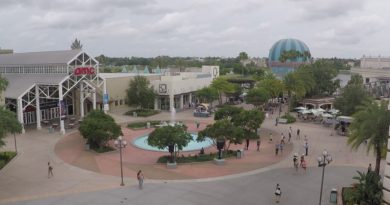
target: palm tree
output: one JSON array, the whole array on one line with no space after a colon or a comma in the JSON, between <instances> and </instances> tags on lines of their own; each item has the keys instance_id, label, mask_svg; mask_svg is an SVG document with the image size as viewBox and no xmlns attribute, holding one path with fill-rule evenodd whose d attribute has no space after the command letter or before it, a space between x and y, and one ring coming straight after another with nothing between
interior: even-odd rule
<instances>
[{"instance_id":1,"label":"palm tree","mask_svg":"<svg viewBox=\"0 0 390 205\"><path fill-rule=\"evenodd\" d=\"M288 105L288 113L290 110L292 96L293 94L298 98L299 98L303 97L306 93L306 91L304 83L299 77L296 73L288 73L285 77L283 82L286 90L288 94L288 100L289 98Z\"/></svg>"},{"instance_id":2,"label":"palm tree","mask_svg":"<svg viewBox=\"0 0 390 205\"><path fill-rule=\"evenodd\" d=\"M367 101L364 105L359 107L358 112L353 115L354 119L350 127L350 130L348 142L353 149L357 149L362 143L368 142L367 151L368 153L373 148L376 155L375 173L379 174L380 164L383 150L383 148L387 146L389 126L390 124L390 113L387 108L387 102L381 100L380 104L374 101Z\"/></svg>"},{"instance_id":3,"label":"palm tree","mask_svg":"<svg viewBox=\"0 0 390 205\"><path fill-rule=\"evenodd\" d=\"M382 196L383 196L381 178L379 175L374 172L368 172L366 173L358 171L358 176L354 176L353 179L359 181L354 184L352 188L346 190L344 196L348 204L372 205L377 205L381 204Z\"/></svg>"}]
</instances>

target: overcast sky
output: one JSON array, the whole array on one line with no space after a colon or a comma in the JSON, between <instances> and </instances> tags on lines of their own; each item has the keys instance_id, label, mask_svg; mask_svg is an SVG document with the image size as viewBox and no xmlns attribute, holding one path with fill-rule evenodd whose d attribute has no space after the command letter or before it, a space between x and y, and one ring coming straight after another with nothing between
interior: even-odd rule
<instances>
[{"instance_id":1,"label":"overcast sky","mask_svg":"<svg viewBox=\"0 0 390 205\"><path fill-rule=\"evenodd\" d=\"M375 55L390 56L390 0L384 0L70 0L0 0L0 47L13 49L17 52L56 50L69 49L71 43L76 37L81 40L85 50L95 55L103 54L109 56L133 56L152 57L160 55L181 56L237 56L240 51L245 51L252 57L266 57L273 43L282 38L296 38L306 42L314 57L348 57L359 58L363 55Z\"/></svg>"}]
</instances>

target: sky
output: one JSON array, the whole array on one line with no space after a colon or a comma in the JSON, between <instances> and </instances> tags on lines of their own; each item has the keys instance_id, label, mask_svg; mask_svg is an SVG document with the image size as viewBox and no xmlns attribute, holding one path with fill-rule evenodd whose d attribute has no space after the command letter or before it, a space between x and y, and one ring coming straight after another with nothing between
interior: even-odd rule
<instances>
[{"instance_id":1,"label":"sky","mask_svg":"<svg viewBox=\"0 0 390 205\"><path fill-rule=\"evenodd\" d=\"M70 0L0 0L0 47L12 49L16 52L23 52L57 50L67 50L75 38L80 39L84 50L96 56L102 54L113 57L154 57L159 55L204 57L209 56L234 57L244 50L251 57L266 57L273 43L284 38L295 38L307 43L313 57L359 58L363 56L390 56L390 11L390 0L384 0Z\"/></svg>"}]
</instances>

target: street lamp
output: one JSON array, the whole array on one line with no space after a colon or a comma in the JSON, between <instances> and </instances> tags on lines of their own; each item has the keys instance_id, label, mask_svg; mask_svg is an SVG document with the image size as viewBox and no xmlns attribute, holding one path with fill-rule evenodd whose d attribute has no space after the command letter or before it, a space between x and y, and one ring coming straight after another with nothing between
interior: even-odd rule
<instances>
[{"instance_id":1,"label":"street lamp","mask_svg":"<svg viewBox=\"0 0 390 205\"><path fill-rule=\"evenodd\" d=\"M122 154L122 149L125 148L127 144L126 140L123 139L123 136L119 136L115 141L114 143L117 148L119 148L120 152L120 160L121 176L121 184L119 185L124 186L123 175Z\"/></svg>"},{"instance_id":2,"label":"street lamp","mask_svg":"<svg viewBox=\"0 0 390 205\"><path fill-rule=\"evenodd\" d=\"M325 149L322 154L317 158L318 164L318 166L323 168L322 173L321 189L320 194L319 205L321 205L322 197L323 188L324 174L325 169L326 165L330 164L332 160L332 158L330 154L328 153L326 149Z\"/></svg>"}]
</instances>

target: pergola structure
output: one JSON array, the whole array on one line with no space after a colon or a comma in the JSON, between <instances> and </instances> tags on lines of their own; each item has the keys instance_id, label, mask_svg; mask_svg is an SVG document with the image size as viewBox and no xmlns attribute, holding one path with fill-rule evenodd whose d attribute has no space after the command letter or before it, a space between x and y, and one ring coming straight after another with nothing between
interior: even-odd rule
<instances>
[{"instance_id":1,"label":"pergola structure","mask_svg":"<svg viewBox=\"0 0 390 205\"><path fill-rule=\"evenodd\" d=\"M8 108L17 112L18 119L23 125L36 124L37 129L41 129L41 121L58 120L61 133L65 133L64 119L66 115L76 115L76 111L82 118L85 113L84 107L87 99L92 102L93 109L96 109L96 101L97 95L101 97L107 96L107 92L105 82L98 74L99 70L99 62L85 52L80 50L68 50L64 51L56 51L8 54L0 55L0 74L8 80L9 84L4 94L6 105ZM108 111L108 104L104 109Z\"/></svg>"}]
</instances>

